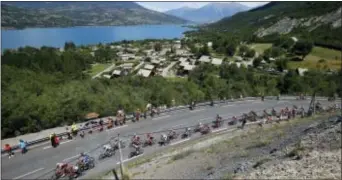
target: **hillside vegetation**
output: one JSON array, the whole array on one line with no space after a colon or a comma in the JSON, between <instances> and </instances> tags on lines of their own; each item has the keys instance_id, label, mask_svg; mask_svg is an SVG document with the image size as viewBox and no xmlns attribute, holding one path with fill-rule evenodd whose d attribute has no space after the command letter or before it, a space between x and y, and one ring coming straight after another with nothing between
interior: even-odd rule
<instances>
[{"instance_id":1,"label":"hillside vegetation","mask_svg":"<svg viewBox=\"0 0 342 180\"><path fill-rule=\"evenodd\" d=\"M252 68L239 68L235 65L224 64L220 67L211 65L200 65L190 74L188 79L181 81L165 79L159 76L148 78L144 78L137 76L127 76L115 79L92 79L86 72L91 69L91 64L98 63L105 63L111 60L108 55L112 54L115 49L110 49L108 45L99 45L94 57L90 56L91 48L87 47L77 47L72 43L66 43L64 52L60 52L58 48L44 47L38 49L30 47L26 47L11 51L5 51L1 58L1 98L1 117L2 121L1 134L2 138L10 137L15 135L32 132L65 124L69 124L75 121L84 121L84 116L90 112L96 112L103 116L115 114L119 107L123 107L126 112L132 112L137 108L144 109L147 103L155 105L171 105L173 98L177 104L187 104L192 101L201 101L222 98L235 98L241 95L248 96L287 94L295 94L301 92L311 93L315 90L319 90L319 94L329 96L341 92L341 74L325 74L319 71L311 71L304 76L300 76L292 70L284 76L275 76L265 73L258 73Z\"/></svg>"},{"instance_id":2,"label":"hillside vegetation","mask_svg":"<svg viewBox=\"0 0 342 180\"><path fill-rule=\"evenodd\" d=\"M239 13L229 18L225 18L213 24L209 25L206 29L211 31L215 30L221 32L230 33L250 41L271 41L278 36L276 34L285 34L295 36L300 39L311 39L318 45L336 48L341 48L341 2L272 2L261 7L245 12Z\"/></svg>"},{"instance_id":3,"label":"hillside vegetation","mask_svg":"<svg viewBox=\"0 0 342 180\"><path fill-rule=\"evenodd\" d=\"M139 5L133 2L48 2L2 2L1 15L2 27L7 28L43 27L58 27L81 26L94 26L98 25L102 26L119 25L156 24L182 24L187 23L187 21L179 18L154 11L146 9Z\"/></svg>"}]
</instances>

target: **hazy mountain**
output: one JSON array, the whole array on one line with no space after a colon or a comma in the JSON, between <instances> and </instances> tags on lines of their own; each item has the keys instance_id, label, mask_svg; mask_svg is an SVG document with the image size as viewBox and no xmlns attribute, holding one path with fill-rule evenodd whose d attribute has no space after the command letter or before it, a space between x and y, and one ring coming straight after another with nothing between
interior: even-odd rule
<instances>
[{"instance_id":1,"label":"hazy mountain","mask_svg":"<svg viewBox=\"0 0 342 180\"><path fill-rule=\"evenodd\" d=\"M173 15L184 19L200 23L208 23L217 21L225 17L228 17L233 15L239 12L248 10L250 8L248 7L238 3L211 3L197 9L185 7L177 9L170 10L165 12L167 14Z\"/></svg>"},{"instance_id":2,"label":"hazy mountain","mask_svg":"<svg viewBox=\"0 0 342 180\"><path fill-rule=\"evenodd\" d=\"M39 27L82 26L105 25L125 25L148 24L183 24L188 22L183 19L170 15L147 9L134 2L2 2L1 13L2 27L12 27L16 28L31 27Z\"/></svg>"}]
</instances>

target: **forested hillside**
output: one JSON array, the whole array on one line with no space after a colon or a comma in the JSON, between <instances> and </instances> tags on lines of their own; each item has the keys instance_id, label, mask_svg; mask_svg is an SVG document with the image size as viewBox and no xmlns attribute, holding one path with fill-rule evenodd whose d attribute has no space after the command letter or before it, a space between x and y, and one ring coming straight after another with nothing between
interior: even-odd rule
<instances>
[{"instance_id":1,"label":"forested hillside","mask_svg":"<svg viewBox=\"0 0 342 180\"><path fill-rule=\"evenodd\" d=\"M256 41L269 42L275 39L279 34L291 36L295 36L299 39L313 40L316 45L339 49L342 47L341 28L341 2L330 2L326 1L316 2L310 2L272 2L261 7L244 12L239 13L231 17L225 18L218 22L208 26L206 30L213 31L217 31L232 34L249 41Z\"/></svg>"},{"instance_id":2,"label":"forested hillside","mask_svg":"<svg viewBox=\"0 0 342 180\"><path fill-rule=\"evenodd\" d=\"M187 21L176 17L147 9L133 2L2 2L1 11L1 15L2 27L7 28L45 27L58 27L81 26L91 26L102 25L106 26L111 25L126 25L149 24L182 24L187 23Z\"/></svg>"},{"instance_id":3,"label":"forested hillside","mask_svg":"<svg viewBox=\"0 0 342 180\"><path fill-rule=\"evenodd\" d=\"M64 52L60 52L58 48L43 47L39 49L27 47L11 51L5 51L2 56L1 77L1 100L2 138L30 132L34 132L44 129L83 120L85 115L90 112L97 112L102 116L114 114L119 107L123 107L127 112L131 112L137 108L143 109L149 101L155 105L171 105L173 98L177 104L187 104L191 101L200 101L221 98L239 97L241 93L245 96L257 96L261 94L269 95L286 94L294 94L300 92L311 93L315 90L319 90L322 95L332 95L337 92L341 92L341 74L337 75L333 74L328 75L318 71L311 71L303 77L292 71L284 77L261 73L252 68L239 68L235 65L225 64L219 67L207 65L197 67L190 75L188 79L170 80L160 77L144 78L136 76L130 76L114 79L91 79L84 71L90 68L91 63L108 61L115 51L109 48L109 45L99 45L94 58L90 55L91 47L77 47L72 43L66 43Z\"/></svg>"}]
</instances>

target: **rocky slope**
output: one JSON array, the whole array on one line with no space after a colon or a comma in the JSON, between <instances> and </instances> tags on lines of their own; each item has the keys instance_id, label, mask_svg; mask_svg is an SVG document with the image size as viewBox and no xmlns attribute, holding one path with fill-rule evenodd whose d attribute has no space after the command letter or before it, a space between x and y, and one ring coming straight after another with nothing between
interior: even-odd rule
<instances>
[{"instance_id":1,"label":"rocky slope","mask_svg":"<svg viewBox=\"0 0 342 180\"><path fill-rule=\"evenodd\" d=\"M188 22L177 17L150 10L146 9L139 5L133 2L48 2L2 2L1 15L2 27L9 28L41 27L81 26L108 25L125 25L148 24L183 24Z\"/></svg>"},{"instance_id":2,"label":"rocky slope","mask_svg":"<svg viewBox=\"0 0 342 180\"><path fill-rule=\"evenodd\" d=\"M194 144L180 147L174 152L133 163L127 166L132 179L171 179L247 179L279 179L290 178L294 179L299 178L320 179L324 178L341 179L341 119L329 119L327 116L313 119L304 119L281 122L280 124L268 124L262 128L255 126L251 126L244 130L237 130L227 134L223 134L203 140ZM108 176L103 179L110 178Z\"/></svg>"},{"instance_id":3,"label":"rocky slope","mask_svg":"<svg viewBox=\"0 0 342 180\"><path fill-rule=\"evenodd\" d=\"M225 18L215 23L208 26L209 29L214 29L233 33L237 35L248 37L254 36L257 38L272 38L273 35L280 34L299 37L301 39L310 39L314 40L316 44L330 46L338 48L341 47L341 41L342 39L340 35L341 29L341 9L342 5L341 2L271 2L261 7L250 10L246 12L239 13L229 18Z\"/></svg>"}]
</instances>

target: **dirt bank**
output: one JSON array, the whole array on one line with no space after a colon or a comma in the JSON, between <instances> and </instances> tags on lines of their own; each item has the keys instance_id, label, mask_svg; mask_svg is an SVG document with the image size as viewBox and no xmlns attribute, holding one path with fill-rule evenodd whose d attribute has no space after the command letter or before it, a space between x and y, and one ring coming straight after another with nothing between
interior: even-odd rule
<instances>
[{"instance_id":1,"label":"dirt bank","mask_svg":"<svg viewBox=\"0 0 342 180\"><path fill-rule=\"evenodd\" d=\"M230 179L240 178L255 179L262 179L307 178L311 179L324 178L328 178L341 179L341 122L334 119L330 119L326 117L293 120L288 122L282 122L279 124L268 124L261 128L257 126L251 126L244 130L238 130L227 133L189 144L181 146L171 152L151 158L142 159L135 162L130 163L127 167L132 179L217 179L221 178ZM108 179L111 175L103 178Z\"/></svg>"}]
</instances>

